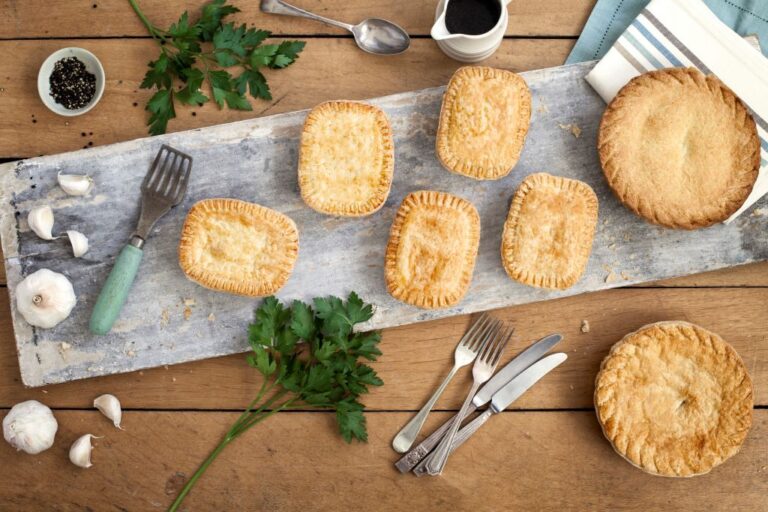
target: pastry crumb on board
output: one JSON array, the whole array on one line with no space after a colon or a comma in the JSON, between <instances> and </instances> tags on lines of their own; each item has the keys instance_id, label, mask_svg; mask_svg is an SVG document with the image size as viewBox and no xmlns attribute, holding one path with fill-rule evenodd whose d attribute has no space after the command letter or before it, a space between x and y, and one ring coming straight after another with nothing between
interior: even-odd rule
<instances>
[{"instance_id":1,"label":"pastry crumb on board","mask_svg":"<svg viewBox=\"0 0 768 512\"><path fill-rule=\"evenodd\" d=\"M583 130L575 123L564 124L559 122L558 125L561 129L566 131L570 131L575 138L579 138Z\"/></svg>"},{"instance_id":2,"label":"pastry crumb on board","mask_svg":"<svg viewBox=\"0 0 768 512\"><path fill-rule=\"evenodd\" d=\"M589 333L590 331L590 324L588 320L584 319L583 319L581 323L580 330L583 333Z\"/></svg>"}]
</instances>

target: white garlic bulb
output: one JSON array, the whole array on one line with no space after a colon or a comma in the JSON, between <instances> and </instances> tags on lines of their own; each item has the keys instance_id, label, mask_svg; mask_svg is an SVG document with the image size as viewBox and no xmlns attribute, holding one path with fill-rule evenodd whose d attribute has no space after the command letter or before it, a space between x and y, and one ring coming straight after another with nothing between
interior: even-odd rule
<instances>
[{"instance_id":1,"label":"white garlic bulb","mask_svg":"<svg viewBox=\"0 0 768 512\"><path fill-rule=\"evenodd\" d=\"M46 240L53 240L52 231L54 223L54 215L49 205L35 207L29 212L27 220L30 228L39 238Z\"/></svg>"},{"instance_id":2,"label":"white garlic bulb","mask_svg":"<svg viewBox=\"0 0 768 512\"><path fill-rule=\"evenodd\" d=\"M122 414L120 401L113 395L107 393L96 398L93 403L94 407L100 411L104 416L113 421L114 426L122 430L121 423Z\"/></svg>"},{"instance_id":3,"label":"white garlic bulb","mask_svg":"<svg viewBox=\"0 0 768 512\"><path fill-rule=\"evenodd\" d=\"M78 196L82 196L88 194L93 187L94 183L92 177L85 175L71 175L58 173L57 178L60 188L69 195Z\"/></svg>"},{"instance_id":4,"label":"white garlic bulb","mask_svg":"<svg viewBox=\"0 0 768 512\"><path fill-rule=\"evenodd\" d=\"M58 424L50 408L35 400L29 400L15 405L8 413L3 421L3 431L5 440L17 449L30 454L37 454L51 447L53 443L58 428Z\"/></svg>"},{"instance_id":5,"label":"white garlic bulb","mask_svg":"<svg viewBox=\"0 0 768 512\"><path fill-rule=\"evenodd\" d=\"M88 251L89 247L89 243L87 237L81 233L77 231L73 230L69 230L66 232L72 247L74 257L81 257Z\"/></svg>"},{"instance_id":6,"label":"white garlic bulb","mask_svg":"<svg viewBox=\"0 0 768 512\"><path fill-rule=\"evenodd\" d=\"M84 468L89 468L93 465L91 462L91 453L93 448L91 444L91 439L94 438L98 439L99 438L90 434L85 434L76 440L72 445L69 452L70 461L77 466Z\"/></svg>"},{"instance_id":7,"label":"white garlic bulb","mask_svg":"<svg viewBox=\"0 0 768 512\"><path fill-rule=\"evenodd\" d=\"M76 303L76 297L71 283L65 276L47 269L41 269L29 275L16 286L16 308L28 323L34 326L44 328L52 328L69 316Z\"/></svg>"}]
</instances>

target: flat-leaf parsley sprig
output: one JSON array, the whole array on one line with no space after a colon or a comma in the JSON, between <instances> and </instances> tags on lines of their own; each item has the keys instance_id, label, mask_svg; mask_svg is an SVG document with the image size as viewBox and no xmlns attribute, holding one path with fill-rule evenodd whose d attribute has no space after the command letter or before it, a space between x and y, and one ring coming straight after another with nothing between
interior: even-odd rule
<instances>
[{"instance_id":1,"label":"flat-leaf parsley sprig","mask_svg":"<svg viewBox=\"0 0 768 512\"><path fill-rule=\"evenodd\" d=\"M176 117L174 101L189 105L202 105L210 100L200 89L204 82L208 82L214 101L220 106L240 110L253 110L246 96L247 91L253 98L271 100L271 92L261 69L282 69L294 63L306 43L302 41L284 41L278 44L263 44L270 35L269 31L223 22L224 18L240 9L226 4L226 0L214 0L204 6L200 18L194 23L190 21L188 12L184 12L179 19L166 30L160 29L152 24L142 12L136 0L128 1L151 35L159 43L161 52L157 59L149 63L149 68L141 84L141 88L157 90L148 102L146 108L151 114L148 124L150 134L155 135L165 133L169 120ZM237 77L224 68L240 67L240 72ZM177 80L184 85L174 89Z\"/></svg>"},{"instance_id":2,"label":"flat-leaf parsley sprig","mask_svg":"<svg viewBox=\"0 0 768 512\"><path fill-rule=\"evenodd\" d=\"M334 410L341 436L349 443L354 439L367 442L366 423L359 397L368 392L370 386L381 386L383 382L365 361L375 361L381 353L378 347L381 338L380 331L354 332L354 326L371 319L374 307L364 303L353 291L345 301L335 297L315 298L312 305L295 300L290 306L283 305L274 297L267 297L256 311L255 320L249 327L249 340L252 350L247 356L247 363L258 370L263 376L262 384L255 398L235 422L220 443L200 466L183 488L169 510L175 511L206 469L226 446L249 429L279 411L294 409L320 408Z\"/></svg>"}]
</instances>

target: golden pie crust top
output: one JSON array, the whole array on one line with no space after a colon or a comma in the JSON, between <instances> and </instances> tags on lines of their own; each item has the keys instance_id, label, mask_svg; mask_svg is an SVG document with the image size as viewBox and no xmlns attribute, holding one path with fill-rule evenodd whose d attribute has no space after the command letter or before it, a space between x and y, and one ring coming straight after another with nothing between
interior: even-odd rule
<instances>
[{"instance_id":1,"label":"golden pie crust top","mask_svg":"<svg viewBox=\"0 0 768 512\"><path fill-rule=\"evenodd\" d=\"M504 268L510 277L526 285L545 288L564 289L574 285L584 272L590 255L598 214L598 199L589 185L580 181L537 172L525 178L515 193L503 231L501 252Z\"/></svg>"},{"instance_id":2,"label":"golden pie crust top","mask_svg":"<svg viewBox=\"0 0 768 512\"><path fill-rule=\"evenodd\" d=\"M598 419L605 435L618 453L635 466L652 474L674 477L688 477L706 473L738 452L752 424L753 394L752 383L742 360L731 346L717 335L701 327L683 321L652 323L630 334L612 347L609 355L603 361L597 377L594 399Z\"/></svg>"},{"instance_id":3,"label":"golden pie crust top","mask_svg":"<svg viewBox=\"0 0 768 512\"><path fill-rule=\"evenodd\" d=\"M476 209L470 202L447 193L432 191L418 191L410 194L403 200L391 228L385 261L385 278L388 291L395 298L409 304L424 308L438 308L451 306L459 302L466 293L471 281L480 239L480 218Z\"/></svg>"},{"instance_id":4,"label":"golden pie crust top","mask_svg":"<svg viewBox=\"0 0 768 512\"><path fill-rule=\"evenodd\" d=\"M331 101L319 105L310 111L305 121L301 138L298 171L298 179L301 195L306 204L319 212L339 216L363 216L373 213L383 205L389 193L394 173L394 148L392 134L388 119L383 111L371 105L347 101Z\"/></svg>"},{"instance_id":5,"label":"golden pie crust top","mask_svg":"<svg viewBox=\"0 0 768 512\"><path fill-rule=\"evenodd\" d=\"M715 76L707 76L695 69L672 68L647 73L633 79L619 92L604 113L599 132L598 147L603 170L610 186L621 201L630 209L650 222L673 228L695 229L720 222L731 216L747 198L757 178L760 162L760 144L754 120L739 98Z\"/></svg>"},{"instance_id":6,"label":"golden pie crust top","mask_svg":"<svg viewBox=\"0 0 768 512\"><path fill-rule=\"evenodd\" d=\"M506 176L517 163L523 148L531 117L531 95L524 78L510 71L485 67L461 67L453 75L444 94L440 117L436 143L437 154L443 166L450 171L477 179L496 179Z\"/></svg>"},{"instance_id":7,"label":"golden pie crust top","mask_svg":"<svg viewBox=\"0 0 768 512\"><path fill-rule=\"evenodd\" d=\"M276 211L248 202L232 199L208 199L196 203L189 211L182 230L179 252L179 260L182 269L189 278L207 288L252 297L270 295L278 291L288 280L298 255L299 237L296 225L290 218Z\"/></svg>"}]
</instances>

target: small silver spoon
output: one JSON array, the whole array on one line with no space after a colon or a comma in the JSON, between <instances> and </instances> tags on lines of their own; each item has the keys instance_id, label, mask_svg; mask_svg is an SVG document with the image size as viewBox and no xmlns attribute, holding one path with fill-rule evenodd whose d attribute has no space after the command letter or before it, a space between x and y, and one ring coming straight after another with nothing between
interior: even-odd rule
<instances>
[{"instance_id":1,"label":"small silver spoon","mask_svg":"<svg viewBox=\"0 0 768 512\"><path fill-rule=\"evenodd\" d=\"M407 33L399 26L386 20L374 18L367 19L356 25L351 25L317 15L288 4L280 0L261 0L260 8L262 12L285 15L303 17L348 30L352 33L358 46L363 50L372 54L387 55L393 55L401 53L408 49L410 44L410 39Z\"/></svg>"}]
</instances>

